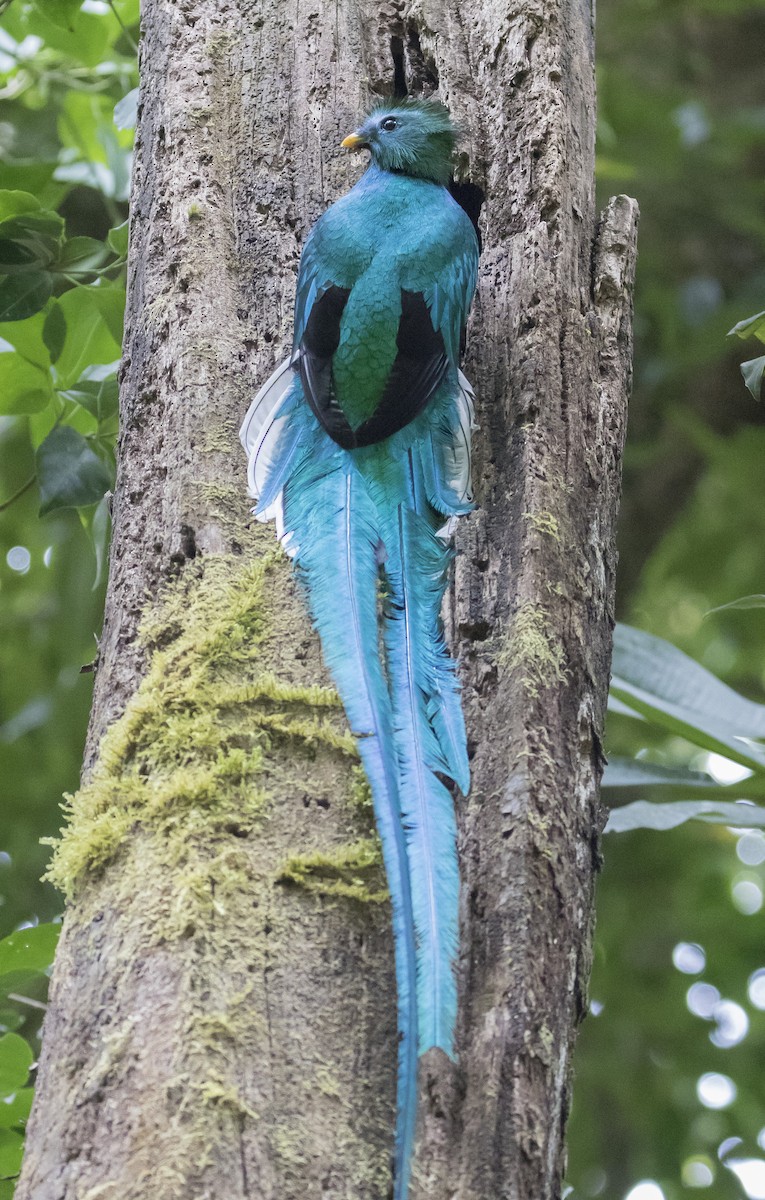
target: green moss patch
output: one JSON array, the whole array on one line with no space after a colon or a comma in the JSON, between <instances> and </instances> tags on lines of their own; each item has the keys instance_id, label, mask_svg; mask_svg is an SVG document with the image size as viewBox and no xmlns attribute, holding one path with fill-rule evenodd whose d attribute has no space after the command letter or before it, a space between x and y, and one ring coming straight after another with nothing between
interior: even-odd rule
<instances>
[{"instance_id":1,"label":"green moss patch","mask_svg":"<svg viewBox=\"0 0 765 1200\"><path fill-rule=\"evenodd\" d=\"M351 845L341 847L331 854L319 853L291 856L285 864L278 878L278 882L296 885L325 896L340 896L366 903L382 903L388 900L388 892L385 884L380 847L377 839L369 838L360 840Z\"/></svg>"},{"instance_id":2,"label":"green moss patch","mask_svg":"<svg viewBox=\"0 0 765 1200\"><path fill-rule=\"evenodd\" d=\"M56 851L46 877L71 898L81 880L105 867L137 825L158 827L168 845L168 867L177 869L180 894L193 895L208 882L182 877L188 844L197 837L210 841L216 832L246 836L263 818L267 807L266 768L269 754L284 756L284 740L291 742L291 754L327 749L357 763L356 743L343 724L340 700L331 688L283 684L268 669L259 652L270 627L266 585L281 556L273 553L249 564L234 556L212 557L187 568L143 619L140 636L148 654L148 671L122 716L105 733L91 777L75 795L66 797L67 826L59 839L52 841Z\"/></svg>"}]
</instances>

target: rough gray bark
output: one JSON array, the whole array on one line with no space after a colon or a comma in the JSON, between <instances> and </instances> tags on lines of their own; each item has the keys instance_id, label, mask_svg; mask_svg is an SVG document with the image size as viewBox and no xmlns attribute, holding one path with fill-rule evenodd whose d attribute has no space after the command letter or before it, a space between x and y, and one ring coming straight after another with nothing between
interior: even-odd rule
<instances>
[{"instance_id":1,"label":"rough gray bark","mask_svg":"<svg viewBox=\"0 0 765 1200\"><path fill-rule=\"evenodd\" d=\"M608 680L620 461L630 369L630 311L636 215L634 202L618 197L597 222L593 198L593 28L588 0L397 2L222 0L145 0L140 119L134 187L121 442L110 581L85 780L55 870L72 895L54 979L19 1200L338 1197L375 1200L388 1194L395 1063L394 987L386 905L375 902L380 873L369 850L370 818L331 695L311 632L283 561L269 562L261 578L250 565L271 546L272 532L249 528L236 428L253 390L288 346L295 270L302 238L319 213L350 184L362 164L337 150L368 91L437 89L466 128L460 178L481 190L484 249L466 367L480 397L476 479L480 510L462 523L449 626L460 667L474 757L472 796L460 808L463 887L458 1068L433 1054L424 1065L415 1200L551 1200L559 1194L574 1031L585 1010L599 825L600 731Z\"/></svg>"}]
</instances>

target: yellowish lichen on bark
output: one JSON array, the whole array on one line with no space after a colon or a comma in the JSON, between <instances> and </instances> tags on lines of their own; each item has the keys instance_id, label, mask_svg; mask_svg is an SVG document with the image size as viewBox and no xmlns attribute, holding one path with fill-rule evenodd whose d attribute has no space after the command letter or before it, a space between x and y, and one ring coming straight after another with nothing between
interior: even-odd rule
<instances>
[{"instance_id":1,"label":"yellowish lichen on bark","mask_svg":"<svg viewBox=\"0 0 765 1200\"><path fill-rule=\"evenodd\" d=\"M546 608L539 603L525 602L518 610L506 638L506 643L499 656L501 665L512 671L520 671L523 685L528 696L535 699L543 689L564 683L568 677L564 652Z\"/></svg>"},{"instance_id":2,"label":"yellowish lichen on bark","mask_svg":"<svg viewBox=\"0 0 765 1200\"><path fill-rule=\"evenodd\" d=\"M523 512L523 516L537 533L549 536L556 542L560 542L560 530L558 518L552 512L546 511L539 512Z\"/></svg>"}]
</instances>

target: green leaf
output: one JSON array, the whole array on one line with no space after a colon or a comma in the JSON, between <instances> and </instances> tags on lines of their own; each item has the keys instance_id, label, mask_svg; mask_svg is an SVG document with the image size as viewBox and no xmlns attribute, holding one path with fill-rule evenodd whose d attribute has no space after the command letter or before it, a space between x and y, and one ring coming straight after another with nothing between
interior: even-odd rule
<instances>
[{"instance_id":1,"label":"green leaf","mask_svg":"<svg viewBox=\"0 0 765 1200\"><path fill-rule=\"evenodd\" d=\"M129 236L129 219L122 223L122 224L111 229L108 234L107 239L108 243L111 248L121 259L127 257Z\"/></svg>"},{"instance_id":2,"label":"green leaf","mask_svg":"<svg viewBox=\"0 0 765 1200\"><path fill-rule=\"evenodd\" d=\"M8 1129L14 1126L25 1124L29 1116L34 1095L34 1089L30 1087L23 1087L5 1099L0 1098L0 1129Z\"/></svg>"},{"instance_id":3,"label":"green leaf","mask_svg":"<svg viewBox=\"0 0 765 1200\"><path fill-rule=\"evenodd\" d=\"M45 305L52 294L53 284L52 276L47 271L30 271L20 274L0 277L0 321L13 321L25 319L41 310Z\"/></svg>"},{"instance_id":4,"label":"green leaf","mask_svg":"<svg viewBox=\"0 0 765 1200\"><path fill-rule=\"evenodd\" d=\"M21 971L45 972L52 965L61 928L60 924L47 923L15 931L0 942L0 976L10 972Z\"/></svg>"},{"instance_id":5,"label":"green leaf","mask_svg":"<svg viewBox=\"0 0 765 1200\"><path fill-rule=\"evenodd\" d=\"M111 473L84 436L68 426L60 426L53 429L37 450L36 459L41 498L40 515L45 515L62 508L85 506L99 502L112 484Z\"/></svg>"},{"instance_id":6,"label":"green leaf","mask_svg":"<svg viewBox=\"0 0 765 1200\"><path fill-rule=\"evenodd\" d=\"M118 409L119 391L119 385L116 375L112 374L102 380L82 378L70 388L62 391L60 395L81 405L101 422L115 415Z\"/></svg>"},{"instance_id":7,"label":"green leaf","mask_svg":"<svg viewBox=\"0 0 765 1200\"><path fill-rule=\"evenodd\" d=\"M13 1093L26 1085L30 1068L34 1058L31 1048L23 1038L15 1033L8 1033L0 1037L0 1096L5 1096Z\"/></svg>"},{"instance_id":8,"label":"green leaf","mask_svg":"<svg viewBox=\"0 0 765 1200\"><path fill-rule=\"evenodd\" d=\"M49 12L49 0L34 0L34 6L30 14L29 31L40 36L48 49L59 50L79 64L94 67L106 59L110 40L111 29L109 23L103 16L76 10L68 25L54 21Z\"/></svg>"},{"instance_id":9,"label":"green leaf","mask_svg":"<svg viewBox=\"0 0 765 1200\"><path fill-rule=\"evenodd\" d=\"M762 388L763 374L765 371L765 355L754 359L745 361L741 365L740 370L746 386L754 399L758 401L762 399Z\"/></svg>"},{"instance_id":10,"label":"green leaf","mask_svg":"<svg viewBox=\"0 0 765 1200\"><path fill-rule=\"evenodd\" d=\"M23 1155L24 1139L20 1134L9 1130L0 1129L0 1178L8 1179L13 1178L19 1174Z\"/></svg>"},{"instance_id":11,"label":"green leaf","mask_svg":"<svg viewBox=\"0 0 765 1200\"><path fill-rule=\"evenodd\" d=\"M609 691L607 706L608 711L621 715L630 717L631 719L644 720L645 718L620 700L615 697L613 693Z\"/></svg>"},{"instance_id":12,"label":"green leaf","mask_svg":"<svg viewBox=\"0 0 765 1200\"><path fill-rule=\"evenodd\" d=\"M654 724L710 752L720 754L756 772L765 772L765 749L741 738L733 727L729 726L720 718L715 721L704 718L686 708L661 701L657 703L652 696L634 689L620 690L615 679L612 683L617 698L623 699L636 712Z\"/></svg>"},{"instance_id":13,"label":"green leaf","mask_svg":"<svg viewBox=\"0 0 765 1200\"><path fill-rule=\"evenodd\" d=\"M699 664L665 641L631 627L618 624L615 632L613 665L612 692L616 699L654 723L708 750L722 754L756 771L765 771L765 750L742 739L765 737L765 707L744 698L724 684Z\"/></svg>"},{"instance_id":14,"label":"green leaf","mask_svg":"<svg viewBox=\"0 0 765 1200\"><path fill-rule=\"evenodd\" d=\"M17 1030L23 1026L26 1020L25 1016L18 1011L18 1005L12 1008L8 1007L9 1003L13 1004L15 1002L9 1002L5 996L0 995L0 1033Z\"/></svg>"},{"instance_id":15,"label":"green leaf","mask_svg":"<svg viewBox=\"0 0 765 1200\"><path fill-rule=\"evenodd\" d=\"M0 337L16 349L22 357L35 364L47 372L50 366L50 353L44 341L43 334L47 313L44 309L21 321L0 323ZM50 304L56 303L51 300Z\"/></svg>"},{"instance_id":16,"label":"green leaf","mask_svg":"<svg viewBox=\"0 0 765 1200\"><path fill-rule=\"evenodd\" d=\"M765 310L739 322L728 332L728 336L736 335L744 340L752 336L756 337L765 343Z\"/></svg>"},{"instance_id":17,"label":"green leaf","mask_svg":"<svg viewBox=\"0 0 765 1200\"><path fill-rule=\"evenodd\" d=\"M57 261L52 269L65 273L79 272L96 269L103 263L108 254L108 248L105 243L90 237L81 236L69 239L64 245Z\"/></svg>"},{"instance_id":18,"label":"green leaf","mask_svg":"<svg viewBox=\"0 0 765 1200\"><path fill-rule=\"evenodd\" d=\"M22 243L6 238L0 237L0 273L10 274L28 270L32 267L41 265L33 250ZM47 255L42 265L46 265L50 259Z\"/></svg>"},{"instance_id":19,"label":"green leaf","mask_svg":"<svg viewBox=\"0 0 765 1200\"><path fill-rule=\"evenodd\" d=\"M641 800L621 807L612 809L604 833L628 832L639 829L662 831L674 828L690 820L697 820L739 828L765 827L765 808L744 803L709 800L696 800L656 803Z\"/></svg>"},{"instance_id":20,"label":"green leaf","mask_svg":"<svg viewBox=\"0 0 765 1200\"><path fill-rule=\"evenodd\" d=\"M119 130L125 130L135 128L137 121L137 109L139 89L138 86L129 92L115 105L113 117L114 123Z\"/></svg>"},{"instance_id":21,"label":"green leaf","mask_svg":"<svg viewBox=\"0 0 765 1200\"><path fill-rule=\"evenodd\" d=\"M714 613L730 610L745 610L765 607L765 594L751 594L713 608L703 615L708 616Z\"/></svg>"},{"instance_id":22,"label":"green leaf","mask_svg":"<svg viewBox=\"0 0 765 1200\"><path fill-rule=\"evenodd\" d=\"M33 195L25 191L11 190L0 190L0 221L4 221L10 218L25 213L38 211L41 207L39 200Z\"/></svg>"},{"instance_id":23,"label":"green leaf","mask_svg":"<svg viewBox=\"0 0 765 1200\"><path fill-rule=\"evenodd\" d=\"M56 410L58 406L51 404L39 413L31 414L28 418L28 426L31 445L33 450L37 450L42 443L59 422L60 416Z\"/></svg>"},{"instance_id":24,"label":"green leaf","mask_svg":"<svg viewBox=\"0 0 765 1200\"><path fill-rule=\"evenodd\" d=\"M72 387L86 368L94 364L108 364L119 358L121 350L121 336L114 337L113 330L121 329L121 319L125 293L120 289L77 286L58 299L66 320L67 335L64 347L56 364L56 371L61 387Z\"/></svg>"},{"instance_id":25,"label":"green leaf","mask_svg":"<svg viewBox=\"0 0 765 1200\"><path fill-rule=\"evenodd\" d=\"M0 975L0 1009L3 1014L3 1023L6 1027L2 1032L18 1030L22 1027L29 1015L28 1008L17 1020L9 1019L12 1010L14 1014L19 1014L19 1002L10 997L21 995L33 997L44 996L47 991L49 980L48 975L40 971L21 970L8 972Z\"/></svg>"},{"instance_id":26,"label":"green leaf","mask_svg":"<svg viewBox=\"0 0 765 1200\"><path fill-rule=\"evenodd\" d=\"M100 313L115 343L119 347L120 353L122 344L126 295L124 287L118 286L100 286L89 289L92 301Z\"/></svg>"},{"instance_id":27,"label":"green leaf","mask_svg":"<svg viewBox=\"0 0 765 1200\"><path fill-rule=\"evenodd\" d=\"M62 310L54 299L47 314L44 324L42 333L43 341L49 353L51 363L56 363L62 351L66 339L67 327L66 319Z\"/></svg>"},{"instance_id":28,"label":"green leaf","mask_svg":"<svg viewBox=\"0 0 765 1200\"><path fill-rule=\"evenodd\" d=\"M43 0L37 0L37 4L43 11L48 19L56 25L64 29L73 31L75 19L80 11L82 0Z\"/></svg>"},{"instance_id":29,"label":"green leaf","mask_svg":"<svg viewBox=\"0 0 765 1200\"><path fill-rule=\"evenodd\" d=\"M610 760L604 771L602 785L604 789L617 789L657 785L688 788L720 788L714 779L705 773L682 768L667 767L640 760L624 758L615 758Z\"/></svg>"},{"instance_id":30,"label":"green leaf","mask_svg":"<svg viewBox=\"0 0 765 1200\"><path fill-rule=\"evenodd\" d=\"M96 590L104 579L109 541L110 513L108 496L104 496L100 503L93 509L88 511L87 517L82 522L93 547L96 564L96 568L92 590Z\"/></svg>"},{"instance_id":31,"label":"green leaf","mask_svg":"<svg viewBox=\"0 0 765 1200\"><path fill-rule=\"evenodd\" d=\"M0 223L0 274L10 274L37 268L46 268L57 258L64 230L64 220L53 211L41 210L8 219Z\"/></svg>"},{"instance_id":32,"label":"green leaf","mask_svg":"<svg viewBox=\"0 0 765 1200\"><path fill-rule=\"evenodd\" d=\"M48 404L52 396L50 374L13 351L0 352L0 413L8 415L42 411Z\"/></svg>"}]
</instances>

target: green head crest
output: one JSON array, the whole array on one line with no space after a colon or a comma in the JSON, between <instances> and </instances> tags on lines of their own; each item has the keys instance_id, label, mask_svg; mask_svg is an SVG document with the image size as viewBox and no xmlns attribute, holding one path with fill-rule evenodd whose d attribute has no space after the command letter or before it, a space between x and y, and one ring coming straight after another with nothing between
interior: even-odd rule
<instances>
[{"instance_id":1,"label":"green head crest","mask_svg":"<svg viewBox=\"0 0 765 1200\"><path fill-rule=\"evenodd\" d=\"M457 133L448 110L441 102L431 99L403 98L377 103L354 133L345 138L342 144L348 148L368 147L374 161L380 168L445 184L450 178L452 170L452 159Z\"/></svg>"}]
</instances>

